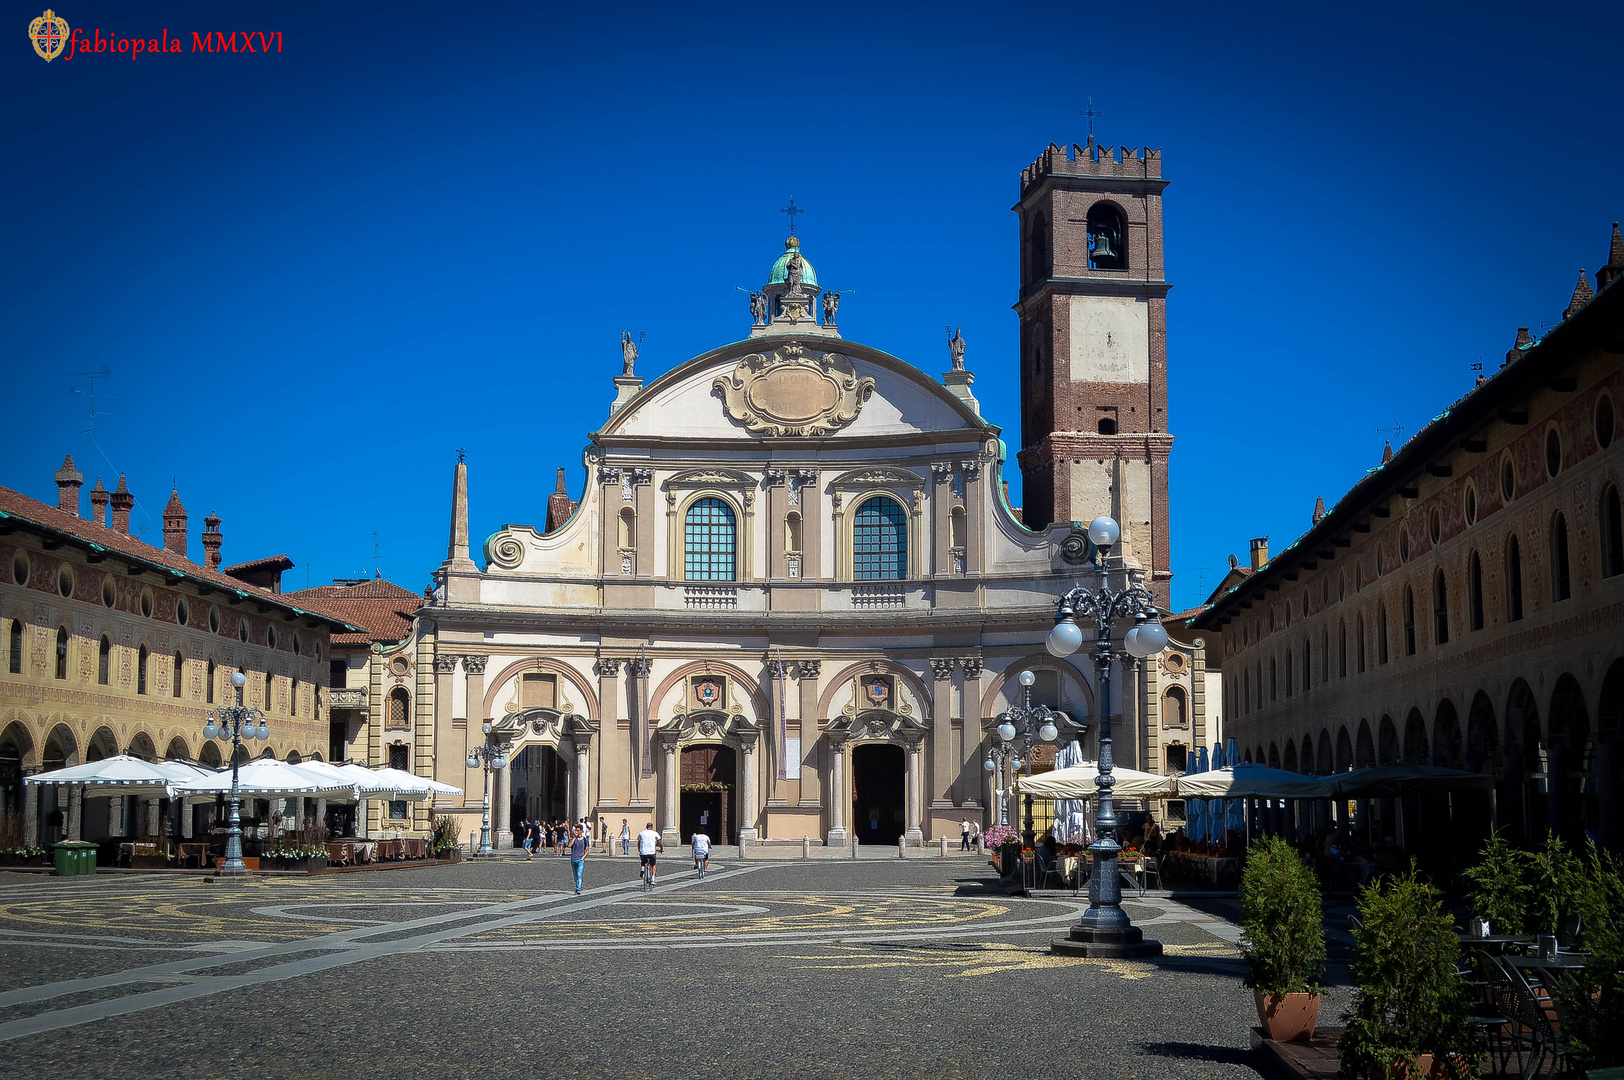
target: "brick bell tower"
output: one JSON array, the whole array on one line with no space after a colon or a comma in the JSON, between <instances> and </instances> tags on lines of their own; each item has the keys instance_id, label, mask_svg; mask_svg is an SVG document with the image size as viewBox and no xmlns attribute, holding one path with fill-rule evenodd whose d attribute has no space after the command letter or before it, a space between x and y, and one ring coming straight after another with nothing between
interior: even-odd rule
<instances>
[{"instance_id":1,"label":"brick bell tower","mask_svg":"<svg viewBox=\"0 0 1624 1080\"><path fill-rule=\"evenodd\" d=\"M1122 553L1135 559L1158 582L1171 577L1167 469L1172 440L1167 428L1166 283L1163 266L1160 150L1098 147L1091 136L1086 146L1050 147L1021 174L1019 214L1021 295L1014 308L1020 319L1021 361L1023 517L1031 529L1111 513L1123 524Z\"/></svg>"}]
</instances>

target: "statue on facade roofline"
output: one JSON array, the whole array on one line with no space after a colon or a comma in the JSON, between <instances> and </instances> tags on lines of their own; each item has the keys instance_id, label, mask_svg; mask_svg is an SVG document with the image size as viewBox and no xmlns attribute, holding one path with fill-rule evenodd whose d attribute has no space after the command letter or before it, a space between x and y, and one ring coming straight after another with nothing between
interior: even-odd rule
<instances>
[{"instance_id":1,"label":"statue on facade roofline","mask_svg":"<svg viewBox=\"0 0 1624 1080\"><path fill-rule=\"evenodd\" d=\"M623 357L623 376L630 376L634 375L634 366L638 353L638 347L628 330L623 335L621 342Z\"/></svg>"},{"instance_id":2,"label":"statue on facade roofline","mask_svg":"<svg viewBox=\"0 0 1624 1080\"><path fill-rule=\"evenodd\" d=\"M793 291L801 289L803 273L803 261L796 251L791 256L786 265L786 284L789 290Z\"/></svg>"},{"instance_id":3,"label":"statue on facade roofline","mask_svg":"<svg viewBox=\"0 0 1624 1080\"><path fill-rule=\"evenodd\" d=\"M750 296L750 310L754 323L760 325L766 323L768 308L766 297L762 292L751 291Z\"/></svg>"},{"instance_id":4,"label":"statue on facade roofline","mask_svg":"<svg viewBox=\"0 0 1624 1080\"><path fill-rule=\"evenodd\" d=\"M956 328L949 335L948 343L950 350L953 371L965 371L965 366L964 356L965 352L965 345L962 335L962 328Z\"/></svg>"},{"instance_id":5,"label":"statue on facade roofline","mask_svg":"<svg viewBox=\"0 0 1624 1080\"><path fill-rule=\"evenodd\" d=\"M826 291L822 297L824 321L826 325L834 325L841 294L833 291Z\"/></svg>"}]
</instances>

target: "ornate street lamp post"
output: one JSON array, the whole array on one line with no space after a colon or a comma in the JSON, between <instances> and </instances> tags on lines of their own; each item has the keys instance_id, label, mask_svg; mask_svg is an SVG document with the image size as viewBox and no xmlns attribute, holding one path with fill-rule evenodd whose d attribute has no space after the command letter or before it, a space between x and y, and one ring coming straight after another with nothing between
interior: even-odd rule
<instances>
[{"instance_id":1,"label":"ornate street lamp post","mask_svg":"<svg viewBox=\"0 0 1624 1080\"><path fill-rule=\"evenodd\" d=\"M470 769L482 768L484 773L484 793L480 844L478 855L492 855L490 820L491 802L491 771L507 768L508 760L505 748L492 740L493 726L488 720L481 725L485 738L485 744L470 751L465 764Z\"/></svg>"},{"instance_id":2,"label":"ornate street lamp post","mask_svg":"<svg viewBox=\"0 0 1624 1080\"><path fill-rule=\"evenodd\" d=\"M231 741L232 778L229 821L225 861L217 868L217 873L224 876L244 875L247 871L243 858L240 811L239 766L239 749L243 742L268 739L269 733L263 713L259 709L246 707L241 700L246 679L241 671L232 673L231 682L234 688L235 704L216 708L208 714L203 734L206 740L229 737Z\"/></svg>"},{"instance_id":3,"label":"ornate street lamp post","mask_svg":"<svg viewBox=\"0 0 1624 1080\"><path fill-rule=\"evenodd\" d=\"M1152 595L1140 584L1129 580L1121 590L1111 589L1106 566L1110 548L1119 541L1121 530L1116 520L1104 515L1091 521L1087 535L1099 551L1099 586L1091 591L1080 585L1065 593L1057 603L1056 622L1045 643L1050 654L1060 657L1072 655L1085 641L1076 620L1078 616L1092 620L1095 632L1093 656L1099 685L1099 735L1095 842L1091 844L1092 874L1089 890L1090 906L1066 938L1051 944L1055 953L1093 957L1133 957L1161 955L1161 943L1144 939L1122 908L1117 859L1120 850L1112 794L1114 784L1111 727L1110 668L1113 659L1121 660L1125 672L1132 672L1136 661L1161 651L1169 640ZM1123 639L1124 654L1112 651L1112 633L1116 622L1133 620Z\"/></svg>"},{"instance_id":4,"label":"ornate street lamp post","mask_svg":"<svg viewBox=\"0 0 1624 1080\"><path fill-rule=\"evenodd\" d=\"M1043 705L1033 706L1031 702L1031 686L1036 682L1032 671L1022 671L1017 678L1023 690L1020 705L1011 705L1001 717L996 731L1001 741L991 746L983 768L989 772L997 772L1000 824L1008 825L1007 785L1003 769L1006 760L1012 772L1018 773L1024 765L1029 777L1031 769L1031 748L1035 742L1052 743L1059 738L1061 725L1071 728L1077 727L1066 714ZM1035 835L1031 796L1024 798L1025 815L1022 836L1025 846L1034 846Z\"/></svg>"}]
</instances>

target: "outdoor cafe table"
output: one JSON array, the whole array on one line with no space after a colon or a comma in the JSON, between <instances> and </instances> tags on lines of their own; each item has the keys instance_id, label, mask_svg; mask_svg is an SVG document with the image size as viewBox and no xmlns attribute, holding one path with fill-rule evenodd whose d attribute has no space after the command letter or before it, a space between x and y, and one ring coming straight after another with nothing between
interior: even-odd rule
<instances>
[{"instance_id":1,"label":"outdoor cafe table","mask_svg":"<svg viewBox=\"0 0 1624 1080\"><path fill-rule=\"evenodd\" d=\"M1506 958L1506 962L1519 969L1541 971L1570 971L1583 969L1593 958L1589 953L1559 953L1555 958L1549 959L1533 956L1512 956Z\"/></svg>"}]
</instances>

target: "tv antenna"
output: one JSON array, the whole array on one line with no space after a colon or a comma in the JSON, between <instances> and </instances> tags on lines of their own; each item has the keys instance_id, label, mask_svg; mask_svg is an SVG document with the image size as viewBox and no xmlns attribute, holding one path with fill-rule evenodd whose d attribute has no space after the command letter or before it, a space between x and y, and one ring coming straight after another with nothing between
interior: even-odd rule
<instances>
[{"instance_id":1,"label":"tv antenna","mask_svg":"<svg viewBox=\"0 0 1624 1080\"><path fill-rule=\"evenodd\" d=\"M70 387L70 393L83 395L89 398L89 408L88 412L89 426L81 432L87 436L87 443L94 445L95 434L99 429L98 418L113 414L98 411L97 406L98 397L105 396L96 388L97 380L106 380L110 375L110 369L105 366L94 371L70 373L71 378L85 377L88 381L88 388Z\"/></svg>"},{"instance_id":2,"label":"tv antenna","mask_svg":"<svg viewBox=\"0 0 1624 1080\"><path fill-rule=\"evenodd\" d=\"M1375 429L1377 433L1388 435L1395 442L1402 442L1402 437L1405 429L1399 422L1395 420L1390 428L1383 427L1379 426Z\"/></svg>"},{"instance_id":3,"label":"tv antenna","mask_svg":"<svg viewBox=\"0 0 1624 1080\"><path fill-rule=\"evenodd\" d=\"M381 569L378 565L383 557L381 554L381 544L379 538L379 532L374 531L371 533L374 543L374 579L381 579Z\"/></svg>"}]
</instances>

